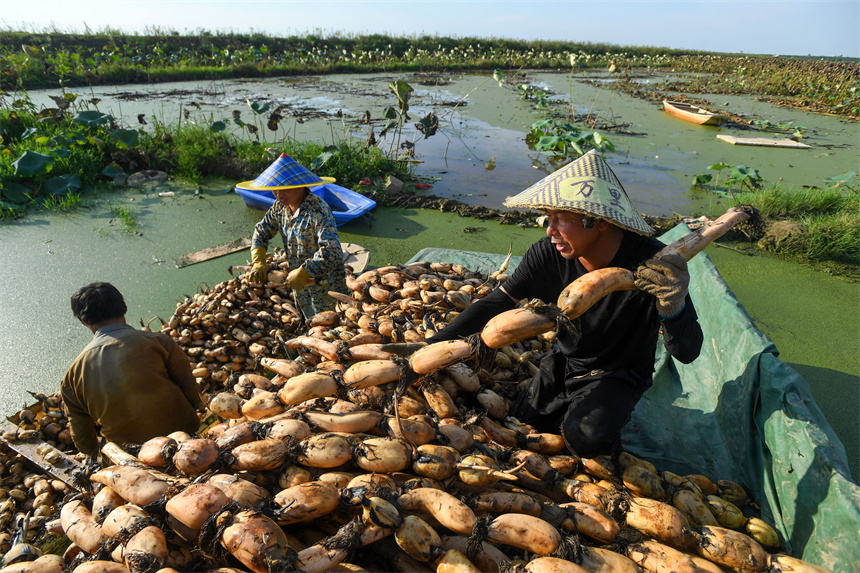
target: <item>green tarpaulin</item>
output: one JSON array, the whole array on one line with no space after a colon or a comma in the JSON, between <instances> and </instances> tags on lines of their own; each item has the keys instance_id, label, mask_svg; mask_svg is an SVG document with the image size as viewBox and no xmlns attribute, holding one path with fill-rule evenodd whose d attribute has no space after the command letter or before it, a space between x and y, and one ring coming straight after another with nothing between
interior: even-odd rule
<instances>
[{"instance_id":1,"label":"green tarpaulin","mask_svg":"<svg viewBox=\"0 0 860 573\"><path fill-rule=\"evenodd\" d=\"M860 572L860 488L850 478L845 450L813 399L806 381L793 369L779 359L776 347L756 326L729 289L706 254L702 253L690 260L690 292L704 332L705 343L700 357L689 366L675 362L658 344L653 387L644 394L622 436L624 449L664 469L681 475L696 473L744 484L761 507L763 519L775 525L785 549L794 556L837 572ZM505 256L444 249L423 249L409 261L460 263L473 271L490 272L497 270ZM675 241L689 231L682 224L660 238L665 242ZM521 258L512 256L507 273L512 273Z\"/></svg>"}]
</instances>

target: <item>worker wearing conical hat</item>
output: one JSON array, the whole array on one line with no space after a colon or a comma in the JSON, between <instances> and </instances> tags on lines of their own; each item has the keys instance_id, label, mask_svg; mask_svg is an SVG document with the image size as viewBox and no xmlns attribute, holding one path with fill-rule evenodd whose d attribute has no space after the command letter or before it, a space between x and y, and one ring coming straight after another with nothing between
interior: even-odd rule
<instances>
[{"instance_id":1,"label":"worker wearing conical hat","mask_svg":"<svg viewBox=\"0 0 860 573\"><path fill-rule=\"evenodd\" d=\"M633 408L652 382L658 333L662 329L664 345L672 357L686 364L697 358L704 338L687 291L689 277L685 260L676 254L653 258L665 244L649 236L653 231L634 208L621 183L600 155L591 151L506 201L505 206L545 210L548 235L531 246L514 272L497 290L468 307L446 328L427 341L431 343L464 337L480 331L491 317L515 307L519 301L537 299L554 304L565 287L588 272L609 267L621 267L637 272L636 290L611 292L578 318L579 336L567 329L559 329L556 348L542 359L538 375L523 384L510 414L543 432L562 433L570 451L583 458L610 452L618 446L621 428L629 421Z\"/></svg>"},{"instance_id":2,"label":"worker wearing conical hat","mask_svg":"<svg viewBox=\"0 0 860 573\"><path fill-rule=\"evenodd\" d=\"M328 295L328 291L347 292L342 250L335 220L330 208L325 202L310 191L309 187L335 182L334 178L318 176L284 153L255 179L240 184L243 188L272 191L276 200L256 226L252 239L251 252L252 269L249 275L254 282L265 282L268 277L267 250L269 241L280 232L282 236L289 270L285 282L294 292L297 305L306 320L320 312L334 309L334 299Z\"/></svg>"}]
</instances>

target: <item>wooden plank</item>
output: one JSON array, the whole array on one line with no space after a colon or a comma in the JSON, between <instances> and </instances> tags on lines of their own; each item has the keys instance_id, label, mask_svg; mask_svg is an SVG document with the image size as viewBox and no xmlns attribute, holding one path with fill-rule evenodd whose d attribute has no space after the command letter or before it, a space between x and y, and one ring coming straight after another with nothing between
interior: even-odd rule
<instances>
[{"instance_id":1,"label":"wooden plank","mask_svg":"<svg viewBox=\"0 0 860 573\"><path fill-rule=\"evenodd\" d=\"M811 146L792 140L788 139L750 138L745 138L722 134L715 136L720 140L725 141L734 145L743 145L760 146L790 148L805 149L810 149Z\"/></svg>"},{"instance_id":2,"label":"wooden plank","mask_svg":"<svg viewBox=\"0 0 860 573\"><path fill-rule=\"evenodd\" d=\"M55 449L57 458L53 464L44 459L40 448L49 446L43 441L36 439L19 439L3 436L9 436L13 433L17 434L20 429L16 424L8 422L0 422L0 440L4 445L27 459L30 464L39 471L61 481L77 491L83 491L79 481L86 474L84 465L66 454Z\"/></svg>"},{"instance_id":3,"label":"wooden plank","mask_svg":"<svg viewBox=\"0 0 860 573\"><path fill-rule=\"evenodd\" d=\"M228 254L250 248L251 238L242 238L222 245L206 248L196 252L185 255L176 260L175 264L177 268L181 268ZM367 267L370 257L370 252L363 247L350 243L341 243L345 264L350 265L353 273L360 273Z\"/></svg>"},{"instance_id":4,"label":"wooden plank","mask_svg":"<svg viewBox=\"0 0 860 573\"><path fill-rule=\"evenodd\" d=\"M358 245L350 243L340 243L343 251L345 265L349 265L352 273L358 274L364 271L368 264L370 259L370 251L367 249Z\"/></svg>"},{"instance_id":5,"label":"wooden plank","mask_svg":"<svg viewBox=\"0 0 860 573\"><path fill-rule=\"evenodd\" d=\"M175 261L175 267L182 268L194 264L246 249L250 249L251 243L251 238L241 238L218 246L210 247L182 256Z\"/></svg>"}]
</instances>

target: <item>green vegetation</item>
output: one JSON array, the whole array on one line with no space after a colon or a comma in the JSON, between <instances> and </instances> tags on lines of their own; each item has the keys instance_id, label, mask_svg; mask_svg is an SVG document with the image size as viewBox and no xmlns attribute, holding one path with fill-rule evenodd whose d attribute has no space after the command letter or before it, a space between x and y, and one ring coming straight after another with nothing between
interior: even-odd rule
<instances>
[{"instance_id":1,"label":"green vegetation","mask_svg":"<svg viewBox=\"0 0 860 573\"><path fill-rule=\"evenodd\" d=\"M114 218L118 219L122 225L124 232L129 234L134 233L138 230L139 226L134 210L128 207L116 204L110 204L110 211Z\"/></svg>"},{"instance_id":2,"label":"green vegetation","mask_svg":"<svg viewBox=\"0 0 860 573\"><path fill-rule=\"evenodd\" d=\"M166 123L154 118L138 117L138 130L121 127L114 118L95 109L95 104L65 90L54 99L63 109L37 110L24 92L17 93L14 99L0 95L0 220L19 216L29 209L40 207L67 212L82 206L82 194L110 181L121 185L129 173L144 170L156 170L195 183L204 177L215 176L233 179L253 179L284 151L311 169L335 178L344 185L351 187L367 176L378 182L390 174L402 180L410 179L408 163L402 159L411 155L415 143L400 141L408 99L409 85L403 82L391 89L397 95L400 111L392 106L389 123L381 134L379 146L332 137L332 145L313 142L299 142L291 139L276 110L263 117L270 110L264 105L248 102L253 115L247 122L235 111L231 119L218 119L185 109L182 122ZM131 212L114 212L130 233L136 229ZM392 131L390 149L385 150L384 130ZM427 138L435 132L429 125L424 131Z\"/></svg>"},{"instance_id":3,"label":"green vegetation","mask_svg":"<svg viewBox=\"0 0 860 573\"><path fill-rule=\"evenodd\" d=\"M706 72L706 75L696 75L693 79L670 83L664 86L665 90L705 94L757 94L762 100L806 110L860 118L860 66L855 62L840 62L789 58L727 57L708 55L680 56L679 69Z\"/></svg>"},{"instance_id":4,"label":"green vegetation","mask_svg":"<svg viewBox=\"0 0 860 573\"><path fill-rule=\"evenodd\" d=\"M735 195L738 202L755 206L767 222L765 236L758 241L760 247L782 254L797 255L813 261L832 261L856 267L860 261L860 195L854 190L827 188L786 189L778 185Z\"/></svg>"},{"instance_id":5,"label":"green vegetation","mask_svg":"<svg viewBox=\"0 0 860 573\"><path fill-rule=\"evenodd\" d=\"M848 189L855 193L860 193L860 189L858 189L858 185L860 185L860 181L854 181L858 176L858 172L852 170L841 175L828 178L823 181L834 189L841 187Z\"/></svg>"},{"instance_id":6,"label":"green vegetation","mask_svg":"<svg viewBox=\"0 0 860 573\"><path fill-rule=\"evenodd\" d=\"M248 101L248 110L225 117L206 116L195 107L182 108L178 123L141 115L133 127L98 110L98 100L73 93L70 86L179 80L357 72L490 70L501 87L511 89L544 117L532 124L526 138L529 146L552 160L577 156L590 149L613 150L615 145L595 130L600 113L583 118L590 131L578 128L570 106L525 81L521 68L570 71L609 67L617 81L601 84L639 97L660 98L661 93L641 91L630 72L661 70L674 78L659 89L689 92L754 94L774 103L860 119L860 66L855 62L752 56L564 42L530 42L500 39L368 36L322 38L317 36L278 38L261 35L199 33L190 37L159 30L140 36L108 31L86 35L55 33L31 34L0 30L0 88L0 125L0 220L16 217L34 207L68 212L85 205L86 195L106 183L122 184L127 173L154 169L194 183L209 175L238 180L254 178L282 151L319 173L335 177L344 186L376 192L378 200L386 201L380 183L389 174L408 181L418 139L434 136L440 125L433 112L413 123L421 135L405 138L412 87L402 80L389 83L392 102L383 113L386 121L380 132L357 144L346 131L338 138L332 129L330 144L294 141L286 120L266 103ZM839 261L856 266L860 259L857 172L851 172L824 180L828 188L794 191L765 186L756 168L718 163L694 178L691 185L755 205L781 232L765 236L759 244L779 253L798 253L810 259ZM38 109L28 98L27 88L60 86L53 108ZM134 212L112 204L110 213L131 233L138 229ZM805 126L758 122L755 128L789 133L798 140L803 137ZM356 185L369 177L372 186Z\"/></svg>"},{"instance_id":7,"label":"green vegetation","mask_svg":"<svg viewBox=\"0 0 860 573\"><path fill-rule=\"evenodd\" d=\"M452 38L432 36L394 37L378 34L341 37L308 36L279 38L260 34L214 34L203 30L194 35L181 35L175 31L153 30L148 35L131 35L110 30L82 35L51 32L29 33L8 30L0 31L0 87L7 89L212 79L357 72L550 69L563 70L611 67L618 72L620 79L612 87L636 92L637 86L629 81L629 71L657 69L674 72L693 72L692 76L666 84L665 89L699 93L755 94L781 105L860 118L860 68L855 62L730 54L720 54L652 47L631 47L594 43L473 38ZM538 107L547 103L535 89L523 84L521 97L535 99Z\"/></svg>"},{"instance_id":8,"label":"green vegetation","mask_svg":"<svg viewBox=\"0 0 860 573\"><path fill-rule=\"evenodd\" d=\"M694 175L692 186L702 190L731 196L735 203L753 205L766 222L764 235L752 234L761 248L782 254L799 256L812 261L832 261L855 267L860 263L860 193L853 185L854 171L827 179L825 188L814 187L799 189L792 189L777 185L763 186L763 180L757 170L746 166L717 163L707 168L718 172L716 178L709 174ZM719 174L728 169L729 174L721 183Z\"/></svg>"},{"instance_id":9,"label":"green vegetation","mask_svg":"<svg viewBox=\"0 0 860 573\"><path fill-rule=\"evenodd\" d=\"M713 190L720 192L724 187L727 193L734 197L733 188L736 184L741 189L746 189L750 191L754 191L760 188L763 180L759 173L756 169L742 165L732 165L724 163L718 163L708 167L709 170L717 171L717 176L715 180L711 174L702 174L694 176L692 186L704 190L708 190L708 184L714 181ZM720 177L720 173L725 169L729 169L729 175L723 180L721 186Z\"/></svg>"},{"instance_id":10,"label":"green vegetation","mask_svg":"<svg viewBox=\"0 0 860 573\"><path fill-rule=\"evenodd\" d=\"M605 150L614 151L616 146L598 132L583 133L581 129L568 122L564 122L553 119L544 119L533 123L529 132L526 137L526 141L530 146L546 155L557 157L577 158L591 149L595 149L602 154Z\"/></svg>"},{"instance_id":11,"label":"green vegetation","mask_svg":"<svg viewBox=\"0 0 860 573\"><path fill-rule=\"evenodd\" d=\"M53 195L46 198L43 204L44 208L56 212L73 212L83 205L81 194L74 192L61 196L55 196Z\"/></svg>"}]
</instances>

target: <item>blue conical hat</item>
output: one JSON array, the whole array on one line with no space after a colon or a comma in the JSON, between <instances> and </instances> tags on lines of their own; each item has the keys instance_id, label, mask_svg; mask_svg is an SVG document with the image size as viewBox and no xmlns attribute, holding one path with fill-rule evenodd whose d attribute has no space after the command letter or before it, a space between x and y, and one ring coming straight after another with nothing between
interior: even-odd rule
<instances>
[{"instance_id":1,"label":"blue conical hat","mask_svg":"<svg viewBox=\"0 0 860 573\"><path fill-rule=\"evenodd\" d=\"M503 205L510 207L571 211L604 219L620 227L642 235L651 235L654 231L634 208L626 192L620 182L601 156L592 150L571 162L515 196L507 198Z\"/></svg>"},{"instance_id":2,"label":"blue conical hat","mask_svg":"<svg viewBox=\"0 0 860 573\"><path fill-rule=\"evenodd\" d=\"M262 191L270 191L291 189L301 187L310 187L330 183L334 183L336 179L329 177L319 177L286 154L282 155L254 180L241 183L237 186L241 188Z\"/></svg>"}]
</instances>

